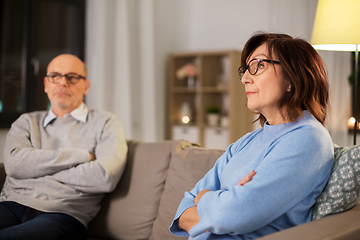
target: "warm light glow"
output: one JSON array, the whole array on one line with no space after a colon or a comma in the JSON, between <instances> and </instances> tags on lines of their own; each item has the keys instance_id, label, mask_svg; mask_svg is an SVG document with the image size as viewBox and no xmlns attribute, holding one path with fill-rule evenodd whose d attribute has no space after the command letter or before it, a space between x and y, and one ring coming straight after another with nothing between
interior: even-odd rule
<instances>
[{"instance_id":1,"label":"warm light glow","mask_svg":"<svg viewBox=\"0 0 360 240\"><path fill-rule=\"evenodd\" d=\"M348 121L349 124L353 125L355 122L355 118L354 117L350 117Z\"/></svg>"},{"instance_id":2,"label":"warm light glow","mask_svg":"<svg viewBox=\"0 0 360 240\"><path fill-rule=\"evenodd\" d=\"M189 103L188 102L184 102L181 104L180 111L180 116L179 120L180 124L188 124L192 119L191 108Z\"/></svg>"},{"instance_id":3,"label":"warm light glow","mask_svg":"<svg viewBox=\"0 0 360 240\"><path fill-rule=\"evenodd\" d=\"M311 42L314 48L320 50L343 51L356 51L356 45L360 43L360 26L359 22L360 12L360 0L319 0L318 2L314 24Z\"/></svg>"},{"instance_id":4,"label":"warm light glow","mask_svg":"<svg viewBox=\"0 0 360 240\"><path fill-rule=\"evenodd\" d=\"M351 129L349 130L354 129L354 125L356 120L354 117L350 117L347 122L348 128ZM357 124L357 129L360 129L360 124L358 121Z\"/></svg>"},{"instance_id":5,"label":"warm light glow","mask_svg":"<svg viewBox=\"0 0 360 240\"><path fill-rule=\"evenodd\" d=\"M190 121L190 120L189 116L183 116L182 118L182 122L185 124L189 123Z\"/></svg>"}]
</instances>

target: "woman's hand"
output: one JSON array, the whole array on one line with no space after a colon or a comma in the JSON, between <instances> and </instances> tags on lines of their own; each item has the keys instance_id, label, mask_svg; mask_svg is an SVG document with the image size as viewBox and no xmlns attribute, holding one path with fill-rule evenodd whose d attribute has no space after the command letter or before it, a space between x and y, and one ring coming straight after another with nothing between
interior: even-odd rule
<instances>
[{"instance_id":1,"label":"woman's hand","mask_svg":"<svg viewBox=\"0 0 360 240\"><path fill-rule=\"evenodd\" d=\"M194 201L196 206L198 205L198 203L203 195L207 192L211 191L207 189L203 189L205 190L200 191L196 197L195 197Z\"/></svg>"},{"instance_id":2,"label":"woman's hand","mask_svg":"<svg viewBox=\"0 0 360 240\"><path fill-rule=\"evenodd\" d=\"M206 193L210 191L211 190L205 189L201 191L200 191L196 197L195 196L194 202L196 206L188 208L189 209L185 210L179 218L177 222L178 227L188 232L189 234L190 229L194 226L199 222L199 216L197 210L197 206L202 196ZM253 169L252 171L239 181L236 185L242 186L251 181L254 176L255 176L256 173Z\"/></svg>"},{"instance_id":3,"label":"woman's hand","mask_svg":"<svg viewBox=\"0 0 360 240\"><path fill-rule=\"evenodd\" d=\"M253 169L252 171L239 181L236 185L242 186L251 181L254 176L256 173Z\"/></svg>"},{"instance_id":4,"label":"woman's hand","mask_svg":"<svg viewBox=\"0 0 360 240\"><path fill-rule=\"evenodd\" d=\"M194 206L187 209L182 213L177 222L178 227L188 232L189 234L190 229L194 226L199 222L199 216L197 211L197 207Z\"/></svg>"},{"instance_id":5,"label":"woman's hand","mask_svg":"<svg viewBox=\"0 0 360 240\"><path fill-rule=\"evenodd\" d=\"M251 181L254 176L255 176L256 173L253 169L252 171L240 180L236 185L242 186ZM196 197L195 197L194 201L196 206L198 205L198 203L203 195L207 192L211 191L207 189L203 189L205 190L200 191Z\"/></svg>"}]
</instances>

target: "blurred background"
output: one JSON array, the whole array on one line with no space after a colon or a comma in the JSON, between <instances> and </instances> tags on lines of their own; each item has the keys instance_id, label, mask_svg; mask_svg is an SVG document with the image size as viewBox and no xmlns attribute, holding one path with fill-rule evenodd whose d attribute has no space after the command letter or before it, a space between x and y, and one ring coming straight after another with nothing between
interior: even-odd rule
<instances>
[{"instance_id":1,"label":"blurred background","mask_svg":"<svg viewBox=\"0 0 360 240\"><path fill-rule=\"evenodd\" d=\"M58 54L67 52L77 55L86 63L91 87L85 101L89 108L101 108L115 113L122 121L126 138L144 141L161 141L169 138L169 101L171 97L169 93L169 77L172 70L169 63L171 54L202 52L233 51L240 52L245 43L253 33L260 31L284 33L310 41L312 32L317 4L315 0L142 0L1 0L0 81L0 153L3 148L6 134L11 123L22 112L47 109L49 104L42 88L48 62ZM347 121L351 115L351 88L348 78L352 70L352 54L348 52L337 52L319 51L327 67L331 89L331 115L326 126L337 145L352 145L352 134L348 129ZM242 94L244 89L241 83L232 95ZM229 71L236 71L240 61L235 59L238 63ZM253 125L251 130L259 126Z\"/></svg>"}]
</instances>

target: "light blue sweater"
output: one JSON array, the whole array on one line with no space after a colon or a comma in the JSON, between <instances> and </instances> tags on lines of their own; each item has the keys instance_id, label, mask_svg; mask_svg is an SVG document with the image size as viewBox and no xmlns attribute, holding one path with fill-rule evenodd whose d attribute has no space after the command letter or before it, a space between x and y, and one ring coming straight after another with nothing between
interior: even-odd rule
<instances>
[{"instance_id":1,"label":"light blue sweater","mask_svg":"<svg viewBox=\"0 0 360 240\"><path fill-rule=\"evenodd\" d=\"M295 122L277 125L267 125L244 136L228 147L226 151L217 161L214 166L196 185L190 192L186 192L170 228L173 234L180 236L188 236L187 232L178 228L176 221L187 208L194 206L194 198L202 189L208 189L212 191L204 194L198 204L197 209L200 219L199 223L190 230L190 235L196 239L254 239L278 231L308 222L311 218L312 207L327 182L333 163L333 143L326 129L308 112L304 110L303 115ZM252 181L242 186L235 185L247 174L254 169L256 173ZM209 233L202 234L208 229Z\"/></svg>"}]
</instances>

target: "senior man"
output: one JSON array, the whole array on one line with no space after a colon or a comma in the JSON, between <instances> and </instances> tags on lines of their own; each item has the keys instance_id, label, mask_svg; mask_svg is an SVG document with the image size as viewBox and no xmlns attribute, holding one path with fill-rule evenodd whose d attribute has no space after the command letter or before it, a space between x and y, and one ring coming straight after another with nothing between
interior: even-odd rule
<instances>
[{"instance_id":1,"label":"senior man","mask_svg":"<svg viewBox=\"0 0 360 240\"><path fill-rule=\"evenodd\" d=\"M83 102L84 95L86 95L90 86L85 65L79 58L70 54L63 54L56 57L49 63L44 81L44 89L51 103L51 109L47 111L39 111L22 114L12 125L7 135L4 151L4 164L7 177L0 196L0 239L85 239L87 234L87 225L95 216L100 208L100 203L105 193L112 191L116 186L124 169L127 151L127 147L120 121L115 115L105 111L95 110L89 110Z\"/></svg>"}]
</instances>

